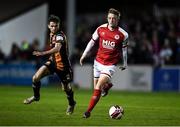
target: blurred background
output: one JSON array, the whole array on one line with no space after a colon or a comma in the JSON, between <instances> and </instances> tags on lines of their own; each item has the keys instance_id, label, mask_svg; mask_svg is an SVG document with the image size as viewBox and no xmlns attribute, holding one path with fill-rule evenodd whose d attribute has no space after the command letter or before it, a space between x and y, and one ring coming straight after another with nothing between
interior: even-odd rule
<instances>
[{"instance_id":1,"label":"blurred background","mask_svg":"<svg viewBox=\"0 0 180 127\"><path fill-rule=\"evenodd\" d=\"M180 11L180 1L176 0L133 0L121 0L117 1L101 0L93 0L89 1L81 0L62 0L58 2L57 1L43 0L12 0L0 1L0 81L0 85L10 84L15 85L31 85L31 77L35 72L44 62L48 58L44 57L36 57L32 56L32 51L37 50L45 50L49 48L48 41L47 19L50 14L54 14L60 17L61 21L61 28L67 36L69 42L70 56L74 71L74 85L79 88L84 88L88 89L92 88L92 66L94 57L96 53L96 48L94 48L90 56L85 61L85 65L82 67L79 66L79 59L87 44L91 38L92 34L98 26L106 22L106 16L109 8L115 8L121 12L120 26L129 33L128 63L129 68L123 72L117 69L113 79L114 86L113 89L119 90L142 91L180 91ZM49 76L42 81L44 85L52 84L59 82L56 77Z\"/></svg>"}]
</instances>

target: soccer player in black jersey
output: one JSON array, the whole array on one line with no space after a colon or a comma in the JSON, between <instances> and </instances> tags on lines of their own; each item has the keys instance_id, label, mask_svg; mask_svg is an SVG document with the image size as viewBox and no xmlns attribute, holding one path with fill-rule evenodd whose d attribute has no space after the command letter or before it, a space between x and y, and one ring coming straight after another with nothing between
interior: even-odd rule
<instances>
[{"instance_id":1,"label":"soccer player in black jersey","mask_svg":"<svg viewBox=\"0 0 180 127\"><path fill-rule=\"evenodd\" d=\"M51 74L56 73L59 78L60 78L62 86L63 91L66 93L69 104L67 108L66 114L69 115L73 113L76 103L74 99L74 93L71 86L70 82L72 81L73 75L72 69L71 66L69 59L68 52L68 45L67 40L65 34L61 31L60 30L60 18L54 15L50 15L49 19L48 20L48 27L50 31L50 49L46 51L35 51L34 50L33 55L37 56L41 56L50 55L50 56L46 63L40 67L34 75L32 79L32 86L34 94L33 96L24 100L24 104L30 104L35 101L39 101L40 99L40 90L41 84L40 80L44 77Z\"/></svg>"}]
</instances>

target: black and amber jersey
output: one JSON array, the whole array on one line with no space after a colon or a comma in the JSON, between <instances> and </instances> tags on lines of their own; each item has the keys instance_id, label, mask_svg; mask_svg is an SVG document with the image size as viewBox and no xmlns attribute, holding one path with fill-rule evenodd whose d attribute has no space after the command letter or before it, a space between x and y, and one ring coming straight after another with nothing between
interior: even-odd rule
<instances>
[{"instance_id":1,"label":"black and amber jersey","mask_svg":"<svg viewBox=\"0 0 180 127\"><path fill-rule=\"evenodd\" d=\"M51 55L49 59L55 63L56 68L60 70L65 70L63 69L71 67L69 57L68 44L65 34L61 31L59 32L58 32L51 37L50 38L50 47L53 48L54 48L56 43L61 43L62 46L61 47L60 51Z\"/></svg>"}]
</instances>

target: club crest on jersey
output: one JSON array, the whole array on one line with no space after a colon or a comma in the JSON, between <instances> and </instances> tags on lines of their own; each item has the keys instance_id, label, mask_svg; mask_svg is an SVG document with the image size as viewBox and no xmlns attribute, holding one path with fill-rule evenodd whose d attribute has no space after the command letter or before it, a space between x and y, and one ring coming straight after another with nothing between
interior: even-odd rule
<instances>
[{"instance_id":1,"label":"club crest on jersey","mask_svg":"<svg viewBox=\"0 0 180 127\"><path fill-rule=\"evenodd\" d=\"M112 49L116 48L115 47L115 42L112 42L108 40L102 40L102 44L103 48Z\"/></svg>"},{"instance_id":2,"label":"club crest on jersey","mask_svg":"<svg viewBox=\"0 0 180 127\"><path fill-rule=\"evenodd\" d=\"M113 37L117 40L121 37L118 35L116 35Z\"/></svg>"}]
</instances>

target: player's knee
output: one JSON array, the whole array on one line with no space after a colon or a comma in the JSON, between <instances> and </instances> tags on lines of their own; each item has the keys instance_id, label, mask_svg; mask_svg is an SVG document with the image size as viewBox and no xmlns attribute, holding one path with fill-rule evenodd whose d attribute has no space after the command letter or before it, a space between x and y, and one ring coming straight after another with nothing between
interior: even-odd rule
<instances>
[{"instance_id":1,"label":"player's knee","mask_svg":"<svg viewBox=\"0 0 180 127\"><path fill-rule=\"evenodd\" d=\"M71 89L71 84L69 83L67 84L62 84L62 90L66 92L70 91L72 88Z\"/></svg>"},{"instance_id":2,"label":"player's knee","mask_svg":"<svg viewBox=\"0 0 180 127\"><path fill-rule=\"evenodd\" d=\"M39 79L37 75L35 75L32 77L32 81L35 82L39 82Z\"/></svg>"}]
</instances>

